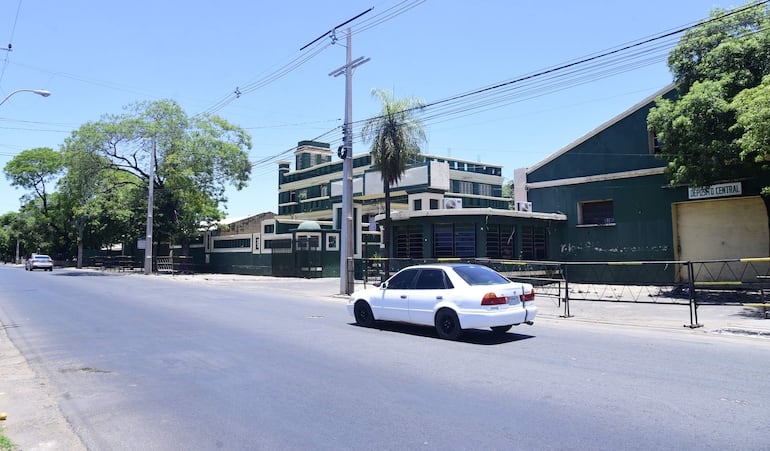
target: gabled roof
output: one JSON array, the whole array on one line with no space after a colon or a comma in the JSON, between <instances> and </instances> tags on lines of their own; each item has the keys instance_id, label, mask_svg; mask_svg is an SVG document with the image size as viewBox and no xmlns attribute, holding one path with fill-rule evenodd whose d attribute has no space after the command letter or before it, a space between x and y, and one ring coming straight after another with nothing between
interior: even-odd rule
<instances>
[{"instance_id":1,"label":"gabled roof","mask_svg":"<svg viewBox=\"0 0 770 451\"><path fill-rule=\"evenodd\" d=\"M658 97L663 95L674 89L678 84L673 83L649 96L622 113L609 120L582 137L573 142L531 167L527 168L527 173L533 172L568 152L574 148L590 139L621 121L653 101Z\"/></svg>"}]
</instances>

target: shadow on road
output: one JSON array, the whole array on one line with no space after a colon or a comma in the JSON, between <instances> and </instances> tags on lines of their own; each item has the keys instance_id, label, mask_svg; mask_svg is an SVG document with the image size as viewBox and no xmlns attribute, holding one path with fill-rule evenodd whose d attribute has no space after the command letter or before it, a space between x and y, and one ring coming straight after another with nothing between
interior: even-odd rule
<instances>
[{"instance_id":1,"label":"shadow on road","mask_svg":"<svg viewBox=\"0 0 770 451\"><path fill-rule=\"evenodd\" d=\"M53 271L52 275L58 276L79 277L83 276L90 277L104 277L117 276L118 274L107 273L105 272L81 271L71 271L62 270L58 271Z\"/></svg>"},{"instance_id":2,"label":"shadow on road","mask_svg":"<svg viewBox=\"0 0 770 451\"><path fill-rule=\"evenodd\" d=\"M510 332L502 334L495 333L490 330L474 329L464 330L457 342L481 345L497 345L519 341L534 338L533 335L518 334ZM436 339L440 339L437 334L436 330L432 327L392 322L378 321L373 328L383 331L400 333ZM353 323L348 323L355 327L363 327Z\"/></svg>"}]
</instances>

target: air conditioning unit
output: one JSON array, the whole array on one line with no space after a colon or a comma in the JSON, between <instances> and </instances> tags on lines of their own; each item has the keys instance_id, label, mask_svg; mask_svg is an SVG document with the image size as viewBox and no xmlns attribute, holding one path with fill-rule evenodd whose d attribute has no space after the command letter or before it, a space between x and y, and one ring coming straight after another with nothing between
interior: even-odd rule
<instances>
[{"instance_id":1,"label":"air conditioning unit","mask_svg":"<svg viewBox=\"0 0 770 451\"><path fill-rule=\"evenodd\" d=\"M517 201L516 204L516 209L517 211L528 212L532 212L532 202L527 202Z\"/></svg>"},{"instance_id":2,"label":"air conditioning unit","mask_svg":"<svg viewBox=\"0 0 770 451\"><path fill-rule=\"evenodd\" d=\"M462 199L458 198L444 198L443 201L443 208L446 209L458 209L462 208Z\"/></svg>"}]
</instances>

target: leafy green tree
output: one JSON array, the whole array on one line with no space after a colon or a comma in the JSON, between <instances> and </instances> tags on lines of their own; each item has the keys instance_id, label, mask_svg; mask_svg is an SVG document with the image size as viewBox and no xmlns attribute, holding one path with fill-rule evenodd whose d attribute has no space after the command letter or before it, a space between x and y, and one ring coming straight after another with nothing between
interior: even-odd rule
<instances>
[{"instance_id":1,"label":"leafy green tree","mask_svg":"<svg viewBox=\"0 0 770 451\"><path fill-rule=\"evenodd\" d=\"M723 181L742 179L759 181L770 224L770 83L770 10L766 3L751 2L742 8L731 11L719 9L711 12L711 19L687 31L669 55L668 63L678 87L675 99L659 98L648 116L648 128L655 133L662 145L661 157L668 161L667 174L672 184L685 184L691 186L703 186Z\"/></svg>"},{"instance_id":2,"label":"leafy green tree","mask_svg":"<svg viewBox=\"0 0 770 451\"><path fill-rule=\"evenodd\" d=\"M16 246L22 236L20 229L19 213L15 212L9 212L0 216L0 252L3 262L14 261L16 256Z\"/></svg>"},{"instance_id":3,"label":"leafy green tree","mask_svg":"<svg viewBox=\"0 0 770 451\"><path fill-rule=\"evenodd\" d=\"M384 186L385 208L384 255L386 259L385 272L386 278L389 273L388 259L390 255L391 211L390 188L398 182L404 174L408 164L419 161L421 145L425 142L425 133L421 122L415 114L424 104L420 99L414 98L396 99L392 93L374 88L372 95L379 98L382 104L381 114L366 121L362 129L361 134L365 142L371 142L371 153L373 164L381 173Z\"/></svg>"},{"instance_id":4,"label":"leafy green tree","mask_svg":"<svg viewBox=\"0 0 770 451\"><path fill-rule=\"evenodd\" d=\"M64 161L61 153L47 147L24 150L8 162L4 168L4 173L13 186L26 189L30 192L21 197L23 203L21 211L24 216L24 229L23 240L27 248L25 255L34 252L46 252L60 257L66 248L65 240L61 238L66 234L66 222L58 207L59 198L56 192L52 190L52 185L61 175L64 169Z\"/></svg>"},{"instance_id":5,"label":"leafy green tree","mask_svg":"<svg viewBox=\"0 0 770 451\"><path fill-rule=\"evenodd\" d=\"M70 243L76 243L77 267L82 267L84 247L99 249L106 246L129 243L139 235L143 218L135 218L134 209L140 209L141 201L141 191L136 187L134 178L123 173L110 169L110 162L107 158L81 146L84 141L68 139L62 151L65 163L66 173L59 181L60 207L67 212L71 232ZM75 251L71 249L70 255Z\"/></svg>"},{"instance_id":6,"label":"leafy green tree","mask_svg":"<svg viewBox=\"0 0 770 451\"><path fill-rule=\"evenodd\" d=\"M514 185L514 180L504 180L502 188L502 197L508 200L508 210L515 210Z\"/></svg>"},{"instance_id":7,"label":"leafy green tree","mask_svg":"<svg viewBox=\"0 0 770 451\"><path fill-rule=\"evenodd\" d=\"M34 198L21 206L15 227L21 243L20 256L28 256L32 253L46 253L58 257L62 256L61 250L57 245L62 242L58 238L60 235L58 230L54 228L56 218L57 208L52 206L49 210L47 214L43 211L42 202L39 198ZM55 197L55 193L50 196Z\"/></svg>"},{"instance_id":8,"label":"leafy green tree","mask_svg":"<svg viewBox=\"0 0 770 451\"><path fill-rule=\"evenodd\" d=\"M754 165L760 167L763 171L767 171L770 160L770 75L766 75L763 79L761 84L753 88L747 89L736 95L732 104L736 111L736 129L744 131L737 141L741 151L740 157ZM766 186L763 189L763 196L770 197L770 187Z\"/></svg>"},{"instance_id":9,"label":"leafy green tree","mask_svg":"<svg viewBox=\"0 0 770 451\"><path fill-rule=\"evenodd\" d=\"M5 176L9 179L12 185L32 191L34 196L38 197L41 201L43 210L47 212L49 197L48 186L60 175L64 168L62 155L50 148L44 147L24 150L7 163L4 169Z\"/></svg>"},{"instance_id":10,"label":"leafy green tree","mask_svg":"<svg viewBox=\"0 0 770 451\"><path fill-rule=\"evenodd\" d=\"M103 157L77 146L78 142L74 142L68 147L64 147L64 156L67 173L59 182L59 191L69 200L66 204L71 213L70 217L76 222L77 232L76 242L77 246L77 268L81 268L83 261L84 231L89 215L87 205L97 196L102 178L102 174L108 163Z\"/></svg>"},{"instance_id":11,"label":"leafy green tree","mask_svg":"<svg viewBox=\"0 0 770 451\"><path fill-rule=\"evenodd\" d=\"M131 104L125 114L104 116L100 121L85 124L68 139L64 148L76 154L91 154L102 159L111 183L131 188L122 193L125 201L132 194L143 191L143 207L146 213L147 190L150 182L150 172L154 173L154 229L157 240L171 240L185 244L195 235L201 222L218 220L224 215L219 206L226 204L225 189L231 185L240 190L246 186L251 170L251 164L248 159L248 151L251 147L251 138L244 130L216 116L188 117L176 102L169 100ZM78 195L85 201L93 191L94 187L87 187ZM135 203L131 205L135 216L139 216L142 205ZM99 202L91 202L92 207Z\"/></svg>"}]
</instances>

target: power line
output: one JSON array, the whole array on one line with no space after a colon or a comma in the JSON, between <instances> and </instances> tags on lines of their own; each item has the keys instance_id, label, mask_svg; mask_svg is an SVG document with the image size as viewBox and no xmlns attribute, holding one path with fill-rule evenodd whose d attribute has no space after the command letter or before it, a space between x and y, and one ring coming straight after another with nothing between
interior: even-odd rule
<instances>
[{"instance_id":1,"label":"power line","mask_svg":"<svg viewBox=\"0 0 770 451\"><path fill-rule=\"evenodd\" d=\"M8 65L9 54L12 49L12 44L21 8L22 0L19 0L14 21L9 39L7 48L8 52L5 56L2 71L0 71L0 85L2 84L2 80L4 76L5 71Z\"/></svg>"},{"instance_id":2,"label":"power line","mask_svg":"<svg viewBox=\"0 0 770 451\"><path fill-rule=\"evenodd\" d=\"M524 101L644 67L664 61L677 40L677 36L698 26L720 20L738 13L770 3L770 0L767 0L732 10L725 14L689 24L634 41L555 66L491 85L428 103L421 107L414 107L406 111L413 111L420 116L424 124L438 123ZM317 138L335 135L334 141L328 141L334 146L341 141L341 127L336 127ZM272 163L276 159L296 149L295 147L270 157L266 157L255 163L256 166ZM353 126L358 128L374 117L353 122ZM757 30L745 35L732 37L736 39L765 30ZM353 133L354 138L361 133ZM356 142L360 142L360 138L356 138Z\"/></svg>"},{"instance_id":3,"label":"power line","mask_svg":"<svg viewBox=\"0 0 770 451\"><path fill-rule=\"evenodd\" d=\"M663 39L680 34L699 25L710 23L738 13L751 8L755 8L770 1L766 0L759 3L734 10L727 14L706 20L693 25L686 26L649 38L613 49L594 55L589 56L582 59L539 71L534 73L469 92L433 102L427 104L422 107L414 107L413 109L423 109L464 98L481 94L490 91L499 89L516 84L588 63L657 41Z\"/></svg>"},{"instance_id":4,"label":"power line","mask_svg":"<svg viewBox=\"0 0 770 451\"><path fill-rule=\"evenodd\" d=\"M264 87L291 73L301 66L321 53L336 42L335 31L341 27L355 21L374 9L370 8L363 12L329 30L300 48L300 55L271 72L255 80L239 86L232 92L222 97L212 105L196 115L197 116L216 113L237 99ZM425 2L425 0L404 0L390 7L370 18L362 21L360 25L351 27L353 34L365 31L402 14ZM324 37L332 37L331 42L321 42Z\"/></svg>"},{"instance_id":5,"label":"power line","mask_svg":"<svg viewBox=\"0 0 770 451\"><path fill-rule=\"evenodd\" d=\"M391 7L386 9L382 12L366 19L357 25L351 28L354 35L373 28L382 23L390 20L418 6L427 0L404 0L399 3Z\"/></svg>"}]
</instances>

